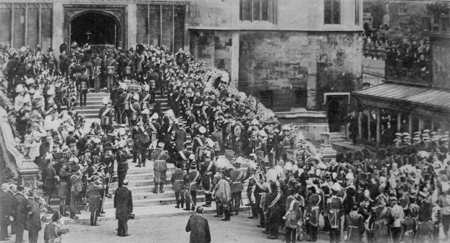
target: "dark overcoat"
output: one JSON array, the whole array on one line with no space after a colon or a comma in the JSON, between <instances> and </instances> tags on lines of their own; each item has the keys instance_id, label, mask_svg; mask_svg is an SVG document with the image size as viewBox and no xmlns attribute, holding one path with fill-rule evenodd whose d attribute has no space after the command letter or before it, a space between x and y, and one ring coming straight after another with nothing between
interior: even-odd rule
<instances>
[{"instance_id":1,"label":"dark overcoat","mask_svg":"<svg viewBox=\"0 0 450 243\"><path fill-rule=\"evenodd\" d=\"M211 242L211 238L208 221L206 219L199 215L192 215L189 219L186 226L186 232L190 232L190 243L209 243Z\"/></svg>"},{"instance_id":2,"label":"dark overcoat","mask_svg":"<svg viewBox=\"0 0 450 243\"><path fill-rule=\"evenodd\" d=\"M114 201L114 207L116 210L116 219L125 220L127 220L129 216L133 209L132 195L131 191L127 188L122 186L118 188L115 192Z\"/></svg>"}]
</instances>

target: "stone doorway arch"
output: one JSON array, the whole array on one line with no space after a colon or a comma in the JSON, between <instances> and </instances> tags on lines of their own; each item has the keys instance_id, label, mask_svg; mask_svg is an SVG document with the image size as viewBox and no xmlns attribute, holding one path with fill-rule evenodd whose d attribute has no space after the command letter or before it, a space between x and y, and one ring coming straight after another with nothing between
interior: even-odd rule
<instances>
[{"instance_id":1,"label":"stone doorway arch","mask_svg":"<svg viewBox=\"0 0 450 243\"><path fill-rule=\"evenodd\" d=\"M98 33L91 33L91 38L99 40L107 40L108 43L93 43L96 44L108 44L113 45L116 47L125 47L127 43L125 37L127 32L126 17L126 5L103 5L81 4L76 5L68 4L64 6L64 43L69 44L76 40L86 40L87 36L73 36L73 34L82 33L86 34L97 28ZM80 26L74 26L83 22L88 23L95 23L90 26L86 24ZM108 35L105 37L95 37L95 34L100 35ZM106 25L104 30L100 28L102 24ZM89 21L96 18L98 23Z\"/></svg>"}]
</instances>

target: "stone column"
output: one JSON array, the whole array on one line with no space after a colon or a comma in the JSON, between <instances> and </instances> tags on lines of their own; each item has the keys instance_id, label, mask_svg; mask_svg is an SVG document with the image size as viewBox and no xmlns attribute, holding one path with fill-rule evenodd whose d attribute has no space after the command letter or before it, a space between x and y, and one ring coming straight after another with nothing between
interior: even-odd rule
<instances>
[{"instance_id":1,"label":"stone column","mask_svg":"<svg viewBox=\"0 0 450 243\"><path fill-rule=\"evenodd\" d=\"M235 87L236 88L238 88L239 84L239 58L240 52L239 54L240 48L240 33L237 31L232 33L232 37L231 56L231 85Z\"/></svg>"},{"instance_id":2,"label":"stone column","mask_svg":"<svg viewBox=\"0 0 450 243\"><path fill-rule=\"evenodd\" d=\"M421 118L419 118L418 130L421 131L424 129L424 120Z\"/></svg>"},{"instance_id":3,"label":"stone column","mask_svg":"<svg viewBox=\"0 0 450 243\"><path fill-rule=\"evenodd\" d=\"M137 28L137 16L136 18L137 10L137 5L135 4L128 4L127 7L127 32L126 36L127 40L127 48L133 48L136 46Z\"/></svg>"},{"instance_id":4,"label":"stone column","mask_svg":"<svg viewBox=\"0 0 450 243\"><path fill-rule=\"evenodd\" d=\"M52 44L52 48L53 48L56 55L57 57L59 54L59 46L64 43L64 8L62 2L58 1L54 1L53 4L53 25L52 23L53 29ZM66 43L69 45L70 47L70 43Z\"/></svg>"},{"instance_id":5,"label":"stone column","mask_svg":"<svg viewBox=\"0 0 450 243\"><path fill-rule=\"evenodd\" d=\"M362 137L362 112L358 112L358 139L360 139L361 141Z\"/></svg>"},{"instance_id":6,"label":"stone column","mask_svg":"<svg viewBox=\"0 0 450 243\"><path fill-rule=\"evenodd\" d=\"M368 117L367 124L368 134L367 139L370 143L371 139L371 112L369 108L368 113Z\"/></svg>"},{"instance_id":7,"label":"stone column","mask_svg":"<svg viewBox=\"0 0 450 243\"><path fill-rule=\"evenodd\" d=\"M403 115L399 112L398 114L397 112L397 132L401 132L402 116Z\"/></svg>"},{"instance_id":8,"label":"stone column","mask_svg":"<svg viewBox=\"0 0 450 243\"><path fill-rule=\"evenodd\" d=\"M377 108L376 111L376 140L377 146L380 144L381 140L381 121L380 108Z\"/></svg>"},{"instance_id":9,"label":"stone column","mask_svg":"<svg viewBox=\"0 0 450 243\"><path fill-rule=\"evenodd\" d=\"M408 117L408 132L410 135L411 137L413 132L412 129L412 114L409 114Z\"/></svg>"}]
</instances>

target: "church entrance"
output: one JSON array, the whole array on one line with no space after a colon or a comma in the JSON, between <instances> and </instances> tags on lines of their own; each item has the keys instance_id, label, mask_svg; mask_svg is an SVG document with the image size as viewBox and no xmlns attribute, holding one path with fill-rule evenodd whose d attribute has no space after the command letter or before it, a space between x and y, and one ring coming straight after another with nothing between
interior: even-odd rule
<instances>
[{"instance_id":1,"label":"church entrance","mask_svg":"<svg viewBox=\"0 0 450 243\"><path fill-rule=\"evenodd\" d=\"M70 35L71 43L76 42L80 45L89 44L95 46L118 46L119 39L120 33L120 26L119 22L114 16L107 13L96 11L89 11L81 13L73 18L70 24Z\"/></svg>"}]
</instances>

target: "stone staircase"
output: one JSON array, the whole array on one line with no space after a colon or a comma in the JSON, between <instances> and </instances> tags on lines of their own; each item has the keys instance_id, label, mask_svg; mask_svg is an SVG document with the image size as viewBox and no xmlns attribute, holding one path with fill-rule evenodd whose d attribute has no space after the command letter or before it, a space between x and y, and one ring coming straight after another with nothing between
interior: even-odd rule
<instances>
[{"instance_id":1,"label":"stone staircase","mask_svg":"<svg viewBox=\"0 0 450 243\"><path fill-rule=\"evenodd\" d=\"M146 167L141 168L137 167L130 161L129 164L130 168L127 173L128 187L132 192L133 202L133 207L143 207L161 205L176 204L175 195L172 184L170 183L170 179L175 168L173 164L168 164L168 168L166 180L167 182L164 187L164 193L153 193L154 185L153 161L147 161ZM113 208L113 199L107 199L104 204L104 208L107 209ZM118 185L116 181L110 185L110 193L113 194ZM198 192L197 199L198 202L204 202L204 195Z\"/></svg>"},{"instance_id":2,"label":"stone staircase","mask_svg":"<svg viewBox=\"0 0 450 243\"><path fill-rule=\"evenodd\" d=\"M346 142L351 141L346 137L344 132L331 132L329 133L330 135L330 143L341 142Z\"/></svg>"},{"instance_id":3,"label":"stone staircase","mask_svg":"<svg viewBox=\"0 0 450 243\"><path fill-rule=\"evenodd\" d=\"M81 114L86 119L98 119L100 109L104 106L102 102L105 97L109 97L109 93L103 92L98 92L94 93L87 93L86 106L84 107L80 107L78 106L74 108L74 110Z\"/></svg>"},{"instance_id":4,"label":"stone staircase","mask_svg":"<svg viewBox=\"0 0 450 243\"><path fill-rule=\"evenodd\" d=\"M73 109L78 112L82 115L83 115L85 119L98 119L99 110L104 106L102 102L105 97L109 97L109 93L105 92L91 92L87 94L87 96L86 106L82 107L78 106ZM169 105L167 97L162 95L158 93L158 94L155 95L155 101L160 102L162 111L165 111L169 109Z\"/></svg>"}]
</instances>

